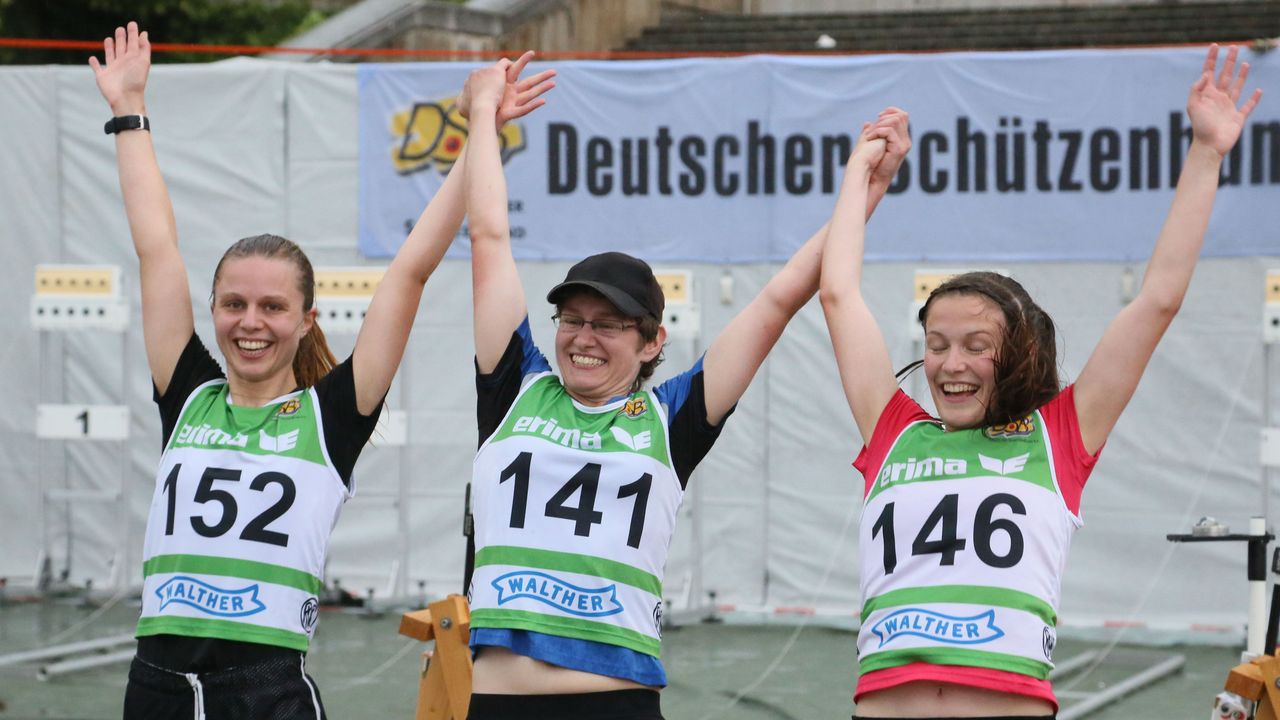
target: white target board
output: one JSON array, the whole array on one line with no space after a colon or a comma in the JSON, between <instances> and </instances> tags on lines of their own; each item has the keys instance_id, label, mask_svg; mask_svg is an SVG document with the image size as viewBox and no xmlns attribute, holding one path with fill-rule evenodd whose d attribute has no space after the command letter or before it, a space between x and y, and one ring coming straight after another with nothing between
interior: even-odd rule
<instances>
[{"instance_id":1,"label":"white target board","mask_svg":"<svg viewBox=\"0 0 1280 720\"><path fill-rule=\"evenodd\" d=\"M129 433L129 411L127 406L71 404L40 404L37 408L36 437L40 439L83 440L127 440Z\"/></svg>"},{"instance_id":2,"label":"white target board","mask_svg":"<svg viewBox=\"0 0 1280 720\"><path fill-rule=\"evenodd\" d=\"M1260 459L1263 467L1280 467L1280 428L1264 428L1261 432L1261 448Z\"/></svg>"}]
</instances>

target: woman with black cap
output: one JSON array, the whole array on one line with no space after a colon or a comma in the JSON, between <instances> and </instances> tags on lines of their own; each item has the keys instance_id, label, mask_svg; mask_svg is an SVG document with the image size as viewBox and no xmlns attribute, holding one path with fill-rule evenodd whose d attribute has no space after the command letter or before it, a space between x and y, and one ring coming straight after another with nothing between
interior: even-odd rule
<instances>
[{"instance_id":1,"label":"woman with black cap","mask_svg":"<svg viewBox=\"0 0 1280 720\"><path fill-rule=\"evenodd\" d=\"M723 423L789 320L816 293L825 228L805 245L713 342L692 368L648 391L642 385L662 360L664 294L647 263L616 251L595 255L576 264L546 298L555 305L557 376L531 339L524 294L510 246L505 187L494 112L510 89L499 66L472 73L460 103L471 113L466 189L472 247L479 434L481 442L473 474L476 554L471 590L472 645L476 652L469 718L661 718L658 690L668 683L660 659L661 578L679 504L691 472L715 442ZM876 121L891 139L891 150L877 167L873 195L879 200L907 151L906 114L890 108Z\"/></svg>"}]
</instances>

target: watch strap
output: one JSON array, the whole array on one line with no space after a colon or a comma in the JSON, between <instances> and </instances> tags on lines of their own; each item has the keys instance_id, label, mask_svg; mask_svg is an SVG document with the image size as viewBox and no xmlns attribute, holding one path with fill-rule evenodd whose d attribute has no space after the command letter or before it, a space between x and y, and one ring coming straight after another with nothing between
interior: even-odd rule
<instances>
[{"instance_id":1,"label":"watch strap","mask_svg":"<svg viewBox=\"0 0 1280 720\"><path fill-rule=\"evenodd\" d=\"M104 133L109 134L118 133L124 131L141 129L150 131L150 125L148 117L143 115L125 115L111 118L104 126Z\"/></svg>"}]
</instances>

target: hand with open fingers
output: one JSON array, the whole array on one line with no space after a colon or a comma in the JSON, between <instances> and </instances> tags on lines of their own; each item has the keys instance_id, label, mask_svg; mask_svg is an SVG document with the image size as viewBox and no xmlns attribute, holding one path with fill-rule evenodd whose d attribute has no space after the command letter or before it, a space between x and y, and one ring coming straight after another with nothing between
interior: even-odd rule
<instances>
[{"instance_id":1,"label":"hand with open fingers","mask_svg":"<svg viewBox=\"0 0 1280 720\"><path fill-rule=\"evenodd\" d=\"M881 112L871 127L874 136L886 140L886 151L872 171L872 183L887 186L891 184L895 175L912 146L909 134L909 116L906 111L891 106Z\"/></svg>"},{"instance_id":2,"label":"hand with open fingers","mask_svg":"<svg viewBox=\"0 0 1280 720\"><path fill-rule=\"evenodd\" d=\"M527 65L534 57L534 51L526 51L513 63L506 67L506 83L502 100L497 112L497 123L499 127L510 121L524 116L545 104L545 100L541 96L556 86L553 78L557 75L554 69L544 70L524 79L519 78Z\"/></svg>"},{"instance_id":3,"label":"hand with open fingers","mask_svg":"<svg viewBox=\"0 0 1280 720\"><path fill-rule=\"evenodd\" d=\"M514 62L504 59L486 70L491 72L501 68L505 78L505 84L497 110L496 123L498 128L510 121L524 116L545 104L545 99L540 97L555 86L555 70L545 70L525 79L518 77L534 56L533 51L527 51ZM469 119L472 103L472 92L473 84L469 79L457 101L458 112L465 118Z\"/></svg>"},{"instance_id":4,"label":"hand with open fingers","mask_svg":"<svg viewBox=\"0 0 1280 720\"><path fill-rule=\"evenodd\" d=\"M1191 88L1187 106L1187 111L1192 123L1194 140L1211 148L1221 155L1227 154L1237 141L1249 114L1261 99L1262 89L1256 89L1241 106L1237 107L1249 72L1249 63L1240 63L1237 73L1238 47L1230 46L1220 71L1216 68L1219 48L1215 43L1208 51L1201 76Z\"/></svg>"},{"instance_id":5,"label":"hand with open fingers","mask_svg":"<svg viewBox=\"0 0 1280 720\"><path fill-rule=\"evenodd\" d=\"M117 27L113 36L105 38L103 42L105 66L93 55L88 61L94 73L100 91L116 115L144 113L144 93L151 62L150 54L151 48L147 33L139 31L137 23L132 21L125 27Z\"/></svg>"}]
</instances>

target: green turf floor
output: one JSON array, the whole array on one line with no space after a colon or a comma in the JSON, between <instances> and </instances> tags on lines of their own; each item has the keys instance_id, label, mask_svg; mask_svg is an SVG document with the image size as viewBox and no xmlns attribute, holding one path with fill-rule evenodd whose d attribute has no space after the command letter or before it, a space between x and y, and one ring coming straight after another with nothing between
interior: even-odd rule
<instances>
[{"instance_id":1,"label":"green turf floor","mask_svg":"<svg viewBox=\"0 0 1280 720\"><path fill-rule=\"evenodd\" d=\"M853 710L851 695L856 676L853 632L820 627L759 626L736 624L694 625L667 631L664 641L664 658L671 681L661 700L668 720L739 720L848 718ZM415 702L418 657L424 646L396 635L399 613L391 612L376 618L340 612L323 613L319 632L308 659L308 668L320 687L329 718L411 718ZM1239 649L1212 647L1145 648L1118 645L1100 666L1087 674L1056 682L1065 710L1080 693L1097 691L1173 653L1188 658L1182 670L1090 716L1098 720L1206 718L1214 695L1220 690L1227 670L1238 660ZM0 718L119 718L127 666L120 664L41 682L35 678L35 665L0 667ZM90 611L73 603L11 604L0 609L0 655L39 647L88 616ZM109 609L92 626L76 633L76 640L130 632L138 608L123 604ZM1083 651L1105 645L1062 639L1054 656L1060 663Z\"/></svg>"}]
</instances>

